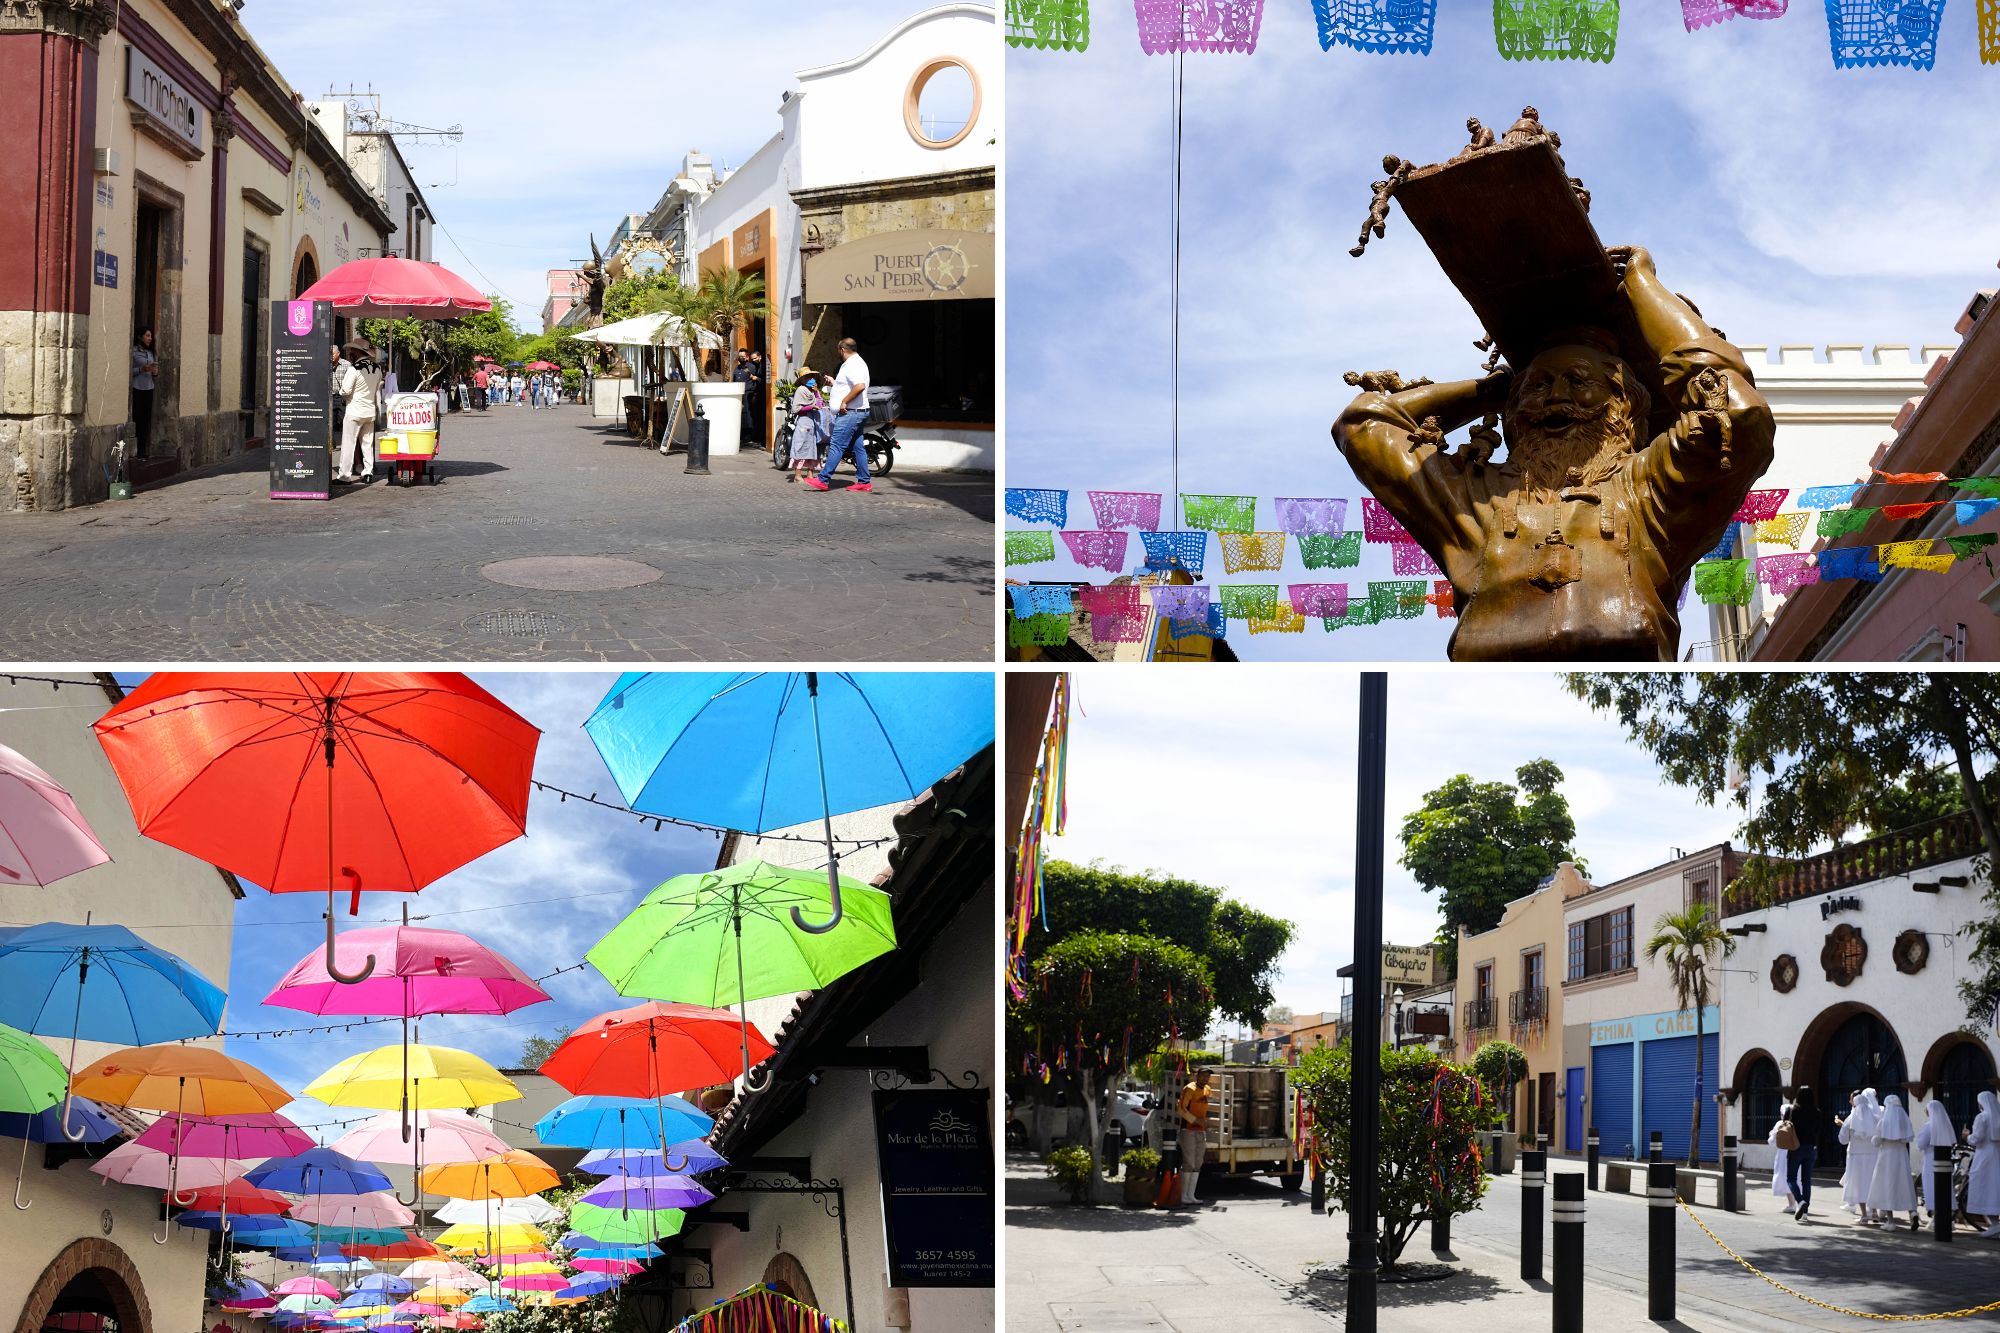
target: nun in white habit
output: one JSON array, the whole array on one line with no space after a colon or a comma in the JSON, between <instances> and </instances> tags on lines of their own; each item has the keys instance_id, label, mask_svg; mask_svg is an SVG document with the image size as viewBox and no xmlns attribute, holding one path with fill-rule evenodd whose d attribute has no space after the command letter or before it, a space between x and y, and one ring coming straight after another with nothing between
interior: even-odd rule
<instances>
[{"instance_id":1,"label":"nun in white habit","mask_svg":"<svg viewBox=\"0 0 2000 1333\"><path fill-rule=\"evenodd\" d=\"M1872 1179L1874 1152L1873 1131L1875 1120L1870 1101L1873 1090L1862 1090L1851 1095L1849 1114L1839 1121L1839 1139L1847 1148L1846 1165L1842 1178L1842 1205L1847 1211L1859 1213L1865 1221L1868 1217L1868 1192Z\"/></svg>"},{"instance_id":2,"label":"nun in white habit","mask_svg":"<svg viewBox=\"0 0 2000 1333\"><path fill-rule=\"evenodd\" d=\"M2000 1095L1990 1090L1977 1094L1981 1109L1973 1121L1969 1136L1973 1151L1968 1184L1967 1212L1988 1218L1992 1224L1981 1236L1988 1239L2000 1238Z\"/></svg>"},{"instance_id":3,"label":"nun in white habit","mask_svg":"<svg viewBox=\"0 0 2000 1333\"><path fill-rule=\"evenodd\" d=\"M1927 1118L1918 1130L1916 1140L1916 1168L1921 1181L1925 1208L1934 1215L1939 1205L1934 1197L1934 1149L1938 1147L1953 1148L1957 1142L1955 1127L1941 1097L1934 1095L1927 1104Z\"/></svg>"},{"instance_id":4,"label":"nun in white habit","mask_svg":"<svg viewBox=\"0 0 2000 1333\"><path fill-rule=\"evenodd\" d=\"M1907 1211L1910 1215L1910 1230L1919 1228L1918 1204L1910 1162L1910 1150L1915 1131L1898 1095L1890 1094L1885 1098L1876 1127L1877 1149L1868 1196L1868 1204L1880 1217L1880 1224L1885 1231L1897 1227L1896 1213Z\"/></svg>"}]
</instances>

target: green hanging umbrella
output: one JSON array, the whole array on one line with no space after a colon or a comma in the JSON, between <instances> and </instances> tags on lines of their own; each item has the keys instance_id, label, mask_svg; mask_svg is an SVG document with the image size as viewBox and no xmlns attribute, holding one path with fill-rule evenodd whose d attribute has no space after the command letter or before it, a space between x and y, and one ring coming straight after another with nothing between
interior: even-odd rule
<instances>
[{"instance_id":1,"label":"green hanging umbrella","mask_svg":"<svg viewBox=\"0 0 2000 1333\"><path fill-rule=\"evenodd\" d=\"M816 989L896 947L889 895L851 880L840 881L843 913L832 929L819 933L797 928L793 907L820 915L830 908L831 888L824 870L780 868L758 860L706 873L676 876L656 888L585 956L620 994L716 1007L739 1006L746 1086L760 1088L749 1073L747 1001Z\"/></svg>"},{"instance_id":2,"label":"green hanging umbrella","mask_svg":"<svg viewBox=\"0 0 2000 1333\"><path fill-rule=\"evenodd\" d=\"M579 1202L572 1206L569 1216L569 1225L573 1231L603 1244L638 1244L677 1235L684 1225L685 1213L682 1209L633 1210L623 1214L618 1208Z\"/></svg>"},{"instance_id":3,"label":"green hanging umbrella","mask_svg":"<svg viewBox=\"0 0 2000 1333\"><path fill-rule=\"evenodd\" d=\"M58 1057L36 1037L0 1023L0 1112L37 1113L62 1102L68 1090L68 1073Z\"/></svg>"}]
</instances>

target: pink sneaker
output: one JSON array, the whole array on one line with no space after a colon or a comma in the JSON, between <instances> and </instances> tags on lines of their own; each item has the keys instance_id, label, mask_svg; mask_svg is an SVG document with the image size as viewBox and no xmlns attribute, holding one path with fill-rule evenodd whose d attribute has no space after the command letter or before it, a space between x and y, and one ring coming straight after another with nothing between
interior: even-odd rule
<instances>
[{"instance_id":1,"label":"pink sneaker","mask_svg":"<svg viewBox=\"0 0 2000 1333\"><path fill-rule=\"evenodd\" d=\"M873 488L872 483L856 483L847 488L851 492L872 492Z\"/></svg>"},{"instance_id":2,"label":"pink sneaker","mask_svg":"<svg viewBox=\"0 0 2000 1333\"><path fill-rule=\"evenodd\" d=\"M815 474L806 474L804 478L805 484L818 491L827 491L831 488Z\"/></svg>"}]
</instances>

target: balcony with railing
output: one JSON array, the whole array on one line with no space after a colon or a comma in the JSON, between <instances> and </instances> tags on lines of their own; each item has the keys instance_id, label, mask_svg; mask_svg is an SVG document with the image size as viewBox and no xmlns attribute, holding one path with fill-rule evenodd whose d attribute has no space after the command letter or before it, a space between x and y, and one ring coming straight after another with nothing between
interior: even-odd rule
<instances>
[{"instance_id":1,"label":"balcony with railing","mask_svg":"<svg viewBox=\"0 0 2000 1333\"><path fill-rule=\"evenodd\" d=\"M1471 999L1465 1002L1463 1008L1463 1028L1467 1033L1494 1029L1497 1025L1495 998L1489 996Z\"/></svg>"},{"instance_id":2,"label":"balcony with railing","mask_svg":"<svg viewBox=\"0 0 2000 1333\"><path fill-rule=\"evenodd\" d=\"M1740 881L1724 895L1724 916L1731 916L1768 906L1817 896L1912 872L1930 866L1978 855L1984 848L1973 814L1962 812L1807 857L1777 870L1765 887L1754 893Z\"/></svg>"},{"instance_id":3,"label":"balcony with railing","mask_svg":"<svg viewBox=\"0 0 2000 1333\"><path fill-rule=\"evenodd\" d=\"M1548 991L1546 986L1516 990L1509 995L1509 1022L1516 1025L1547 1020L1548 1014Z\"/></svg>"}]
</instances>

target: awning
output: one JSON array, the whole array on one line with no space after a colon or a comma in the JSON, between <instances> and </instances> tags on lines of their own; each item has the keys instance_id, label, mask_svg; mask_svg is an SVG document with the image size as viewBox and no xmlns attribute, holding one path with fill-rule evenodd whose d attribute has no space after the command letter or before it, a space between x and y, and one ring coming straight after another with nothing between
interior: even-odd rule
<instances>
[{"instance_id":1,"label":"awning","mask_svg":"<svg viewBox=\"0 0 2000 1333\"><path fill-rule=\"evenodd\" d=\"M624 346L645 346L662 344L679 335L683 322L679 317L664 313L652 313L569 334L572 339ZM699 326L694 326L698 346L720 349L723 343L718 335Z\"/></svg>"},{"instance_id":2,"label":"awning","mask_svg":"<svg viewBox=\"0 0 2000 1333\"><path fill-rule=\"evenodd\" d=\"M921 302L970 299L991 299L996 296L994 235L989 232L968 232L938 229L914 229L860 237L807 258L805 267L806 299L817 305L859 302Z\"/></svg>"}]
</instances>

